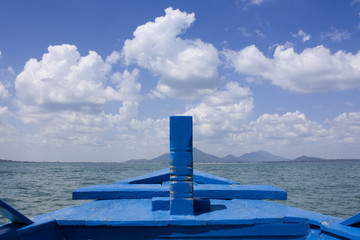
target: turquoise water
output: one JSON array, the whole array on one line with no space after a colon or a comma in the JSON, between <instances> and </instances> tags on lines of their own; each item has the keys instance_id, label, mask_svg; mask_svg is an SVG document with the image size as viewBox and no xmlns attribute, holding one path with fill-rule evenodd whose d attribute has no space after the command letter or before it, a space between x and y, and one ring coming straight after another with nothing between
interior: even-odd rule
<instances>
[{"instance_id":1,"label":"turquoise water","mask_svg":"<svg viewBox=\"0 0 360 240\"><path fill-rule=\"evenodd\" d=\"M360 211L360 161L336 161L334 162L317 162L291 163L287 162L277 163L235 164L195 164L195 169L235 180L243 184L263 184L276 186L285 189L288 193L288 201L278 201L279 203L346 219ZM0 198L29 217L84 202L71 200L71 191L77 188L95 184L109 184L122 179L133 177L168 167L166 164L144 164L98 163L0 163ZM6 219L0 217L0 223L6 223Z\"/></svg>"}]
</instances>

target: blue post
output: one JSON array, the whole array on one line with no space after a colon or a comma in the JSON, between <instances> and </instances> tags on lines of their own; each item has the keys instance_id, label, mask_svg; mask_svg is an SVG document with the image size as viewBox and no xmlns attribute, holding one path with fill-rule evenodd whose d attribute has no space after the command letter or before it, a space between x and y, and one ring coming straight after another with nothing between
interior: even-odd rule
<instances>
[{"instance_id":1,"label":"blue post","mask_svg":"<svg viewBox=\"0 0 360 240\"><path fill-rule=\"evenodd\" d=\"M170 215L194 215L193 192L193 167L192 122L192 116L171 116L170 119Z\"/></svg>"}]
</instances>

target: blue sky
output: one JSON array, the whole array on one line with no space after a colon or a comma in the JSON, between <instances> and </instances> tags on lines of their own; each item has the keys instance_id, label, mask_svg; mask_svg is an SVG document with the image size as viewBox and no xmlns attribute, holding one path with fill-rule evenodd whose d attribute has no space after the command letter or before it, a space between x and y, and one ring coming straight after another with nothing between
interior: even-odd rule
<instances>
[{"instance_id":1,"label":"blue sky","mask_svg":"<svg viewBox=\"0 0 360 240\"><path fill-rule=\"evenodd\" d=\"M360 0L305 1L295 0L177 1L15 1L2 0L0 7L0 158L31 161L122 161L134 158L152 158L168 151L168 117L172 115L192 115L194 123L194 146L206 152L220 156L231 154L238 156L247 152L263 150L286 157L293 158L303 155L331 158L360 158L360 51Z\"/></svg>"}]
</instances>

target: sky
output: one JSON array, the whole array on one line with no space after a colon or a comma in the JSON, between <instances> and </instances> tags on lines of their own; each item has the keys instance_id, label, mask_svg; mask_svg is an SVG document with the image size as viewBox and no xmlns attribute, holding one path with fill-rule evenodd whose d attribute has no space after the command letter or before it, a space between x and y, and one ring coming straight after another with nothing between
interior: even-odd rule
<instances>
[{"instance_id":1,"label":"sky","mask_svg":"<svg viewBox=\"0 0 360 240\"><path fill-rule=\"evenodd\" d=\"M248 0L148 1L144 0L122 1L67 0L59 1L1 0L0 5L0 158L25 161L122 161L139 158L152 158L169 151L169 115L189 115L193 117L194 147L220 157L230 154L237 156L260 149L283 157L294 158L304 155L328 158L360 158L360 0Z\"/></svg>"}]
</instances>

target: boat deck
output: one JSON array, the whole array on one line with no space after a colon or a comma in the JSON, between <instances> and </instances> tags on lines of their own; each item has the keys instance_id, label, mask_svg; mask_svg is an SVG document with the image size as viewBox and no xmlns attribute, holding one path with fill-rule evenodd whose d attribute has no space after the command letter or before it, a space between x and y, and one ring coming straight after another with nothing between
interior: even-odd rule
<instances>
[{"instance_id":1,"label":"boat deck","mask_svg":"<svg viewBox=\"0 0 360 240\"><path fill-rule=\"evenodd\" d=\"M74 237L74 239L86 239L91 236L95 239L103 239L103 235L95 236L105 228L109 234L112 227L116 235L121 230L121 236L136 236L138 230L139 240L145 235L150 238L156 239L165 238L184 238L211 237L225 235L230 237L233 231L236 235L240 234L251 239L255 233L258 238L262 234L267 236L277 232L286 239L319 239L319 235L324 231L347 239L357 239L360 235L360 229L341 225L342 219L262 200L256 200L236 199L228 200L210 199L210 211L198 211L194 215L184 216L171 215L168 210L152 210L154 199L118 199L114 200L97 200L66 208L50 213L37 216L32 219L35 223L17 230L18 234L42 227L48 228L50 223L62 228L65 235ZM279 239L278 235L273 239Z\"/></svg>"},{"instance_id":2,"label":"boat deck","mask_svg":"<svg viewBox=\"0 0 360 240\"><path fill-rule=\"evenodd\" d=\"M207 225L250 225L262 223L297 223L306 222L312 225L320 226L324 222L330 223L343 221L341 219L313 212L261 200L245 200L241 199L225 200L210 200L211 206L209 212L198 212L194 215L183 216L170 215L168 210L164 210L152 211L152 199L119 199L115 200L101 200L85 203L46 214L37 216L33 220L36 225L54 219L60 225L76 225L99 226L157 226L180 225L196 225L200 226Z\"/></svg>"}]
</instances>

